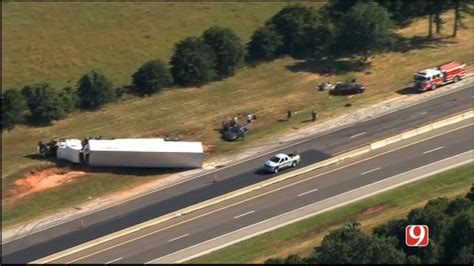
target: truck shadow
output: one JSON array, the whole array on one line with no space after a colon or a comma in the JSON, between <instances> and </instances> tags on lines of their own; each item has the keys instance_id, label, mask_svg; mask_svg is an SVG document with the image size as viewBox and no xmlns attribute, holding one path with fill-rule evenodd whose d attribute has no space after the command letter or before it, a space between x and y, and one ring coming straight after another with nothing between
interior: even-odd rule
<instances>
[{"instance_id":1,"label":"truck shadow","mask_svg":"<svg viewBox=\"0 0 474 266\"><path fill-rule=\"evenodd\" d=\"M411 87L406 87L402 89L395 91L399 94L404 95L408 95L417 94L417 93L414 89L414 88L410 86Z\"/></svg>"},{"instance_id":2,"label":"truck shadow","mask_svg":"<svg viewBox=\"0 0 474 266\"><path fill-rule=\"evenodd\" d=\"M24 156L25 157L30 159L37 160L54 163L55 167L60 168L67 168L67 170L76 171L83 171L87 173L107 173L121 175L148 176L153 175L168 174L172 174L182 172L188 170L195 169L193 168L152 168L130 167L101 167L91 166L79 164L74 164L65 160L60 160L56 158L52 157L44 157L40 155L36 154L29 154Z\"/></svg>"},{"instance_id":3,"label":"truck shadow","mask_svg":"<svg viewBox=\"0 0 474 266\"><path fill-rule=\"evenodd\" d=\"M52 157L44 157L38 154L27 154L29 155L25 155L24 157L29 159L41 161L54 163L56 167L67 167L73 165L69 162L64 160L60 160L56 158Z\"/></svg>"},{"instance_id":4,"label":"truck shadow","mask_svg":"<svg viewBox=\"0 0 474 266\"><path fill-rule=\"evenodd\" d=\"M149 168L127 167L95 167L80 165L72 165L71 168L72 170L83 171L87 173L104 173L122 175L145 176L159 175L166 174L173 174L193 169L191 168Z\"/></svg>"}]
</instances>

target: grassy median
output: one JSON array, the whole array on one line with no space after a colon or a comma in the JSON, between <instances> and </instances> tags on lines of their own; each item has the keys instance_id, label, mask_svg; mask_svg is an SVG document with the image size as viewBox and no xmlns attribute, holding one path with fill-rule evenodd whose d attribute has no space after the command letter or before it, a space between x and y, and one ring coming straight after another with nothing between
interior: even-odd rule
<instances>
[{"instance_id":1,"label":"grassy median","mask_svg":"<svg viewBox=\"0 0 474 266\"><path fill-rule=\"evenodd\" d=\"M2 133L2 205L4 213L3 226L34 219L35 215L21 215L28 212L44 215L83 202L90 197L95 198L110 192L120 191L162 177L161 173L138 172L127 174L115 171L106 172L88 171L85 177L78 178L58 188L36 193L13 204L3 205L3 201L11 195L17 181L32 169L51 166L55 163L34 158L37 141L56 137L75 138L101 135L107 137L151 137L178 134L185 140L200 140L211 148L204 157L208 160L224 155L244 151L250 148L274 141L277 137L305 126L311 117L311 110L317 110L321 121L400 95L411 82L415 71L454 59L470 64L474 64L474 54L471 47L474 36L472 29L472 16L466 18L467 28L461 30L456 38L447 38L454 17L451 11L443 15L446 35L432 41L422 41L403 52L390 52L370 59L370 73L360 70L351 62L341 62L335 75L324 77L318 73L321 62L309 62L285 58L242 70L233 77L198 88L168 90L146 98L129 98L109 105L97 112L74 112L67 118L47 127L17 126L13 131ZM79 76L94 67L102 69L116 85L127 83L138 66L149 59L158 58L168 61L174 42L190 35L198 35L206 28L215 24L232 28L245 42L257 27L281 8L286 3L253 3L249 5L238 3L186 3L186 8L177 3L106 3L47 3L3 3L2 27L4 36L3 87L19 87L27 83L43 81L57 86L74 85ZM254 112L259 118L249 126L250 132L244 142L228 143L222 140L218 131L223 120L243 112ZM364 94L351 97L331 97L325 92L314 91L315 82L346 80L354 77L368 89ZM404 37L418 40L426 35L427 24L424 18L399 31ZM290 121L282 121L288 109L298 112ZM170 19L169 14L180 14L180 19ZM88 36L96 41L87 43Z\"/></svg>"},{"instance_id":2,"label":"grassy median","mask_svg":"<svg viewBox=\"0 0 474 266\"><path fill-rule=\"evenodd\" d=\"M404 217L411 209L424 206L428 200L440 197L452 198L465 195L469 190L473 181L474 173L474 165L472 163L392 190L328 212L264 234L190 261L190 263L262 263L270 257L285 257L290 254L297 254L303 256L308 256L330 230L337 228L354 219L358 220L361 224L362 231L369 232L376 226L398 218Z\"/></svg>"}]
</instances>

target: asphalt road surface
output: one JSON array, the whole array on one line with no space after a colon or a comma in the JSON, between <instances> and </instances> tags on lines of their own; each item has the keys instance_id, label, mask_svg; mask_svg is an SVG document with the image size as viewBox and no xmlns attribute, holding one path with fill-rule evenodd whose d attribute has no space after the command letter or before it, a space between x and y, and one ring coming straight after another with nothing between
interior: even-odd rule
<instances>
[{"instance_id":1,"label":"asphalt road surface","mask_svg":"<svg viewBox=\"0 0 474 266\"><path fill-rule=\"evenodd\" d=\"M344 193L397 175L448 158L473 150L474 146L473 139L474 128L472 124L457 130L400 148L373 156L366 159L319 174L311 172L293 179L289 182L278 183L267 191L259 191L257 196L244 195L236 202L227 202L224 206L216 205L203 212L193 213L168 222L161 223L81 251L51 262L56 263L144 263L188 247L288 212Z\"/></svg>"},{"instance_id":2,"label":"asphalt road surface","mask_svg":"<svg viewBox=\"0 0 474 266\"><path fill-rule=\"evenodd\" d=\"M90 214L84 217L72 220L54 227L40 231L2 245L2 261L23 263L37 259L97 238L203 201L276 176L262 173L261 168L268 154L242 163L220 169L215 172L218 176L219 182L213 183L214 173L210 173L107 209ZM474 88L471 84L464 89L370 120L323 135L312 138L275 152L291 152L295 150L299 151L302 157L301 167L326 159L334 155L386 136L395 134L471 108ZM81 219L89 226L80 229Z\"/></svg>"}]
</instances>

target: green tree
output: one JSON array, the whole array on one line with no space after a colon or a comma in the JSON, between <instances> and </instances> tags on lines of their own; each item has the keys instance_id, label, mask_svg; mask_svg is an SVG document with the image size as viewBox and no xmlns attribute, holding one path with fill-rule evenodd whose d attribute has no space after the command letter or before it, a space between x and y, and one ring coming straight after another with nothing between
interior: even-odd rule
<instances>
[{"instance_id":1,"label":"green tree","mask_svg":"<svg viewBox=\"0 0 474 266\"><path fill-rule=\"evenodd\" d=\"M361 0L329 0L329 2L325 5L320 8L320 11L324 18L332 23L337 24L340 22L343 16L348 13L349 10Z\"/></svg>"},{"instance_id":2,"label":"green tree","mask_svg":"<svg viewBox=\"0 0 474 266\"><path fill-rule=\"evenodd\" d=\"M458 214L464 211L468 210L474 206L472 201L465 197L463 198L458 198L451 201L449 203L447 207L445 212L448 217L454 217Z\"/></svg>"},{"instance_id":3,"label":"green tree","mask_svg":"<svg viewBox=\"0 0 474 266\"><path fill-rule=\"evenodd\" d=\"M94 69L86 74L78 81L77 90L77 94L79 102L79 107L83 109L95 110L100 108L107 103L112 101L114 98L114 90L111 82L102 73Z\"/></svg>"},{"instance_id":4,"label":"green tree","mask_svg":"<svg viewBox=\"0 0 474 266\"><path fill-rule=\"evenodd\" d=\"M411 211L408 215L407 219L409 224L425 224L429 227L430 231L430 239L437 241L442 241L446 229L446 225L449 218L445 212L449 205L449 201L445 198L436 198L438 199L431 200L421 209L415 209Z\"/></svg>"},{"instance_id":5,"label":"green tree","mask_svg":"<svg viewBox=\"0 0 474 266\"><path fill-rule=\"evenodd\" d=\"M380 225L375 228L374 228L373 232L376 236L383 237L387 238L392 237L396 240L396 248L402 250L406 248L405 241L405 228L408 224L408 221L405 219L398 219L394 220L390 220L388 223Z\"/></svg>"},{"instance_id":6,"label":"green tree","mask_svg":"<svg viewBox=\"0 0 474 266\"><path fill-rule=\"evenodd\" d=\"M467 193L466 198L471 199L469 200L474 201L474 183L473 183L469 192Z\"/></svg>"},{"instance_id":7,"label":"green tree","mask_svg":"<svg viewBox=\"0 0 474 266\"><path fill-rule=\"evenodd\" d=\"M15 124L22 121L28 109L24 96L17 90L12 89L8 89L2 93L2 129L9 129L13 128Z\"/></svg>"},{"instance_id":8,"label":"green tree","mask_svg":"<svg viewBox=\"0 0 474 266\"><path fill-rule=\"evenodd\" d=\"M437 198L428 202L424 207L411 210L407 217L408 224L426 224L429 228L430 245L422 249L411 247L405 247L404 250L407 255L414 255L420 258L421 263L438 263L443 251L442 245L450 218L445 213L450 202L445 198Z\"/></svg>"},{"instance_id":9,"label":"green tree","mask_svg":"<svg viewBox=\"0 0 474 266\"><path fill-rule=\"evenodd\" d=\"M61 119L65 117L67 113L64 109L64 105L56 90L46 83L39 83L41 84L29 85L22 88L21 93L25 98L31 114L31 120L33 123L44 124L50 124L53 120L57 120Z\"/></svg>"},{"instance_id":10,"label":"green tree","mask_svg":"<svg viewBox=\"0 0 474 266\"><path fill-rule=\"evenodd\" d=\"M175 83L181 86L201 86L213 80L218 76L215 70L216 66L216 57L213 50L210 46L203 42L202 38L189 37L179 42L175 45L175 51L171 59L171 72Z\"/></svg>"},{"instance_id":11,"label":"green tree","mask_svg":"<svg viewBox=\"0 0 474 266\"><path fill-rule=\"evenodd\" d=\"M473 246L474 226L474 208L471 202L464 211L459 213L454 219L447 232L444 244L444 249L442 263L455 263L455 261L460 259L465 261L466 255L464 251L460 257L459 252L464 248L468 248ZM474 261L467 262L472 264ZM471 258L472 260L472 252L471 254Z\"/></svg>"},{"instance_id":12,"label":"green tree","mask_svg":"<svg viewBox=\"0 0 474 266\"><path fill-rule=\"evenodd\" d=\"M271 259L267 259L264 263L265 264L285 264L285 260L280 258L269 258Z\"/></svg>"},{"instance_id":13,"label":"green tree","mask_svg":"<svg viewBox=\"0 0 474 266\"><path fill-rule=\"evenodd\" d=\"M373 54L384 51L390 48L395 40L395 36L392 30L394 25L387 10L379 5L375 2L359 2L353 7L342 18L337 39L337 44L336 48L344 54L361 55L364 62Z\"/></svg>"},{"instance_id":14,"label":"green tree","mask_svg":"<svg viewBox=\"0 0 474 266\"><path fill-rule=\"evenodd\" d=\"M123 97L125 94L133 92L133 91L135 88L135 86L133 85L123 85L125 86L120 86L115 88L114 91L114 98L118 99Z\"/></svg>"},{"instance_id":15,"label":"green tree","mask_svg":"<svg viewBox=\"0 0 474 266\"><path fill-rule=\"evenodd\" d=\"M461 264L472 265L474 262L474 245L471 244L471 245L461 248L457 254L456 257L453 258L452 263L455 264Z\"/></svg>"},{"instance_id":16,"label":"green tree","mask_svg":"<svg viewBox=\"0 0 474 266\"><path fill-rule=\"evenodd\" d=\"M303 29L304 34L300 36L301 39L297 41L296 47L291 55L295 58L301 59L310 58L318 58L323 57L328 55L329 50L333 43L334 34L334 30L330 23L321 23L317 23L309 24Z\"/></svg>"},{"instance_id":17,"label":"green tree","mask_svg":"<svg viewBox=\"0 0 474 266\"><path fill-rule=\"evenodd\" d=\"M59 97L61 101L63 108L66 113L70 113L71 112L76 108L78 107L78 100L77 95L73 88L69 87L64 87L59 93Z\"/></svg>"},{"instance_id":18,"label":"green tree","mask_svg":"<svg viewBox=\"0 0 474 266\"><path fill-rule=\"evenodd\" d=\"M409 0L411 1L403 0L377 0L377 2L384 7L391 13L391 17L397 24L401 25L405 25L412 21L412 19L416 17L426 15L426 8L427 4L426 0Z\"/></svg>"},{"instance_id":19,"label":"green tree","mask_svg":"<svg viewBox=\"0 0 474 266\"><path fill-rule=\"evenodd\" d=\"M274 26L276 31L282 38L282 44L276 52L280 54L298 55L299 49L306 47L305 39L306 41L305 30L318 22L318 18L316 10L312 7L307 7L299 4L285 6L265 24Z\"/></svg>"},{"instance_id":20,"label":"green tree","mask_svg":"<svg viewBox=\"0 0 474 266\"><path fill-rule=\"evenodd\" d=\"M353 225L338 229L325 236L320 246L315 248L315 252L314 257L316 262L320 264L363 264L386 263L403 263L405 260L405 256L403 252L395 248L396 242L395 238L383 238L376 236L368 236L360 231L359 226L355 226Z\"/></svg>"},{"instance_id":21,"label":"green tree","mask_svg":"<svg viewBox=\"0 0 474 266\"><path fill-rule=\"evenodd\" d=\"M170 86L172 83L172 79L171 74L169 70L164 63L160 60L154 60L147 62L138 69L132 76L133 82L132 91L143 96L144 95L150 95L160 91L164 88Z\"/></svg>"},{"instance_id":22,"label":"green tree","mask_svg":"<svg viewBox=\"0 0 474 266\"><path fill-rule=\"evenodd\" d=\"M204 42L211 47L212 47L216 56L216 71L218 76L222 79L233 75L236 71L244 65L245 51L245 47L239 38L231 29L214 26L205 31L202 36Z\"/></svg>"},{"instance_id":23,"label":"green tree","mask_svg":"<svg viewBox=\"0 0 474 266\"><path fill-rule=\"evenodd\" d=\"M285 260L285 264L305 264L305 262L304 258L300 257L299 255L291 254Z\"/></svg>"},{"instance_id":24,"label":"green tree","mask_svg":"<svg viewBox=\"0 0 474 266\"><path fill-rule=\"evenodd\" d=\"M254 32L248 45L248 57L249 61L268 60L275 58L277 49L282 45L282 39L280 35L275 31L274 25L268 25L259 28Z\"/></svg>"}]
</instances>

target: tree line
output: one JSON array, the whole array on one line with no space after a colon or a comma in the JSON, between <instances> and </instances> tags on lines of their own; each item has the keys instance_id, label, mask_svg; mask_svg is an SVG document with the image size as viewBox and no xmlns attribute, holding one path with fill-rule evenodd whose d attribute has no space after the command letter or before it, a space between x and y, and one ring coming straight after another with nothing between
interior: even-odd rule
<instances>
[{"instance_id":1,"label":"tree line","mask_svg":"<svg viewBox=\"0 0 474 266\"><path fill-rule=\"evenodd\" d=\"M17 123L27 122L43 124L48 124L55 120L62 119L75 109L96 110L127 93L143 96L148 96L173 86L185 87L194 86L200 87L210 82L227 78L233 75L245 65L268 61L284 56L290 56L300 59L322 58L331 59L341 57L354 56L365 62L372 55L391 49L397 42L398 37L393 30L396 26L407 25L413 18L428 15L430 22L428 37L432 36L432 26L434 22L437 34L444 28L440 14L451 7L456 12L453 33L455 37L458 27L463 27L463 14L474 14L469 1L455 0L426 1L422 0L413 1L397 0L371 2L356 0L347 1L333 0L318 10L299 4L285 6L253 33L249 42L245 45L231 29L214 26L206 30L198 37L189 37L175 44L174 52L168 65L160 60L151 60L142 65L132 76L132 84L117 88L99 71L94 69L79 79L75 88L67 87L58 91L47 83L28 85L17 91L12 89L2 92L2 129L11 128Z\"/></svg>"},{"instance_id":2,"label":"tree line","mask_svg":"<svg viewBox=\"0 0 474 266\"><path fill-rule=\"evenodd\" d=\"M472 264L474 260L474 185L465 197L455 199L450 201L445 198L438 198L430 201L422 208L412 209L406 218L393 220L374 228L372 234L363 233L360 229L360 223L354 221L341 228L335 230L326 235L319 246L314 248L313 253L307 257L302 257L292 254L285 258L271 258L265 261L265 264L421 264ZM410 225L419 225L426 224L429 228L429 244L425 247L408 247L405 243L405 226Z\"/></svg>"}]
</instances>

